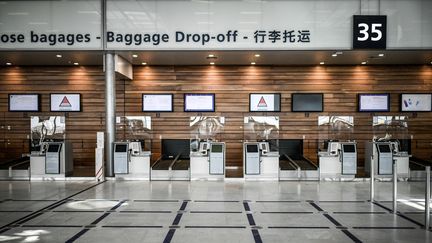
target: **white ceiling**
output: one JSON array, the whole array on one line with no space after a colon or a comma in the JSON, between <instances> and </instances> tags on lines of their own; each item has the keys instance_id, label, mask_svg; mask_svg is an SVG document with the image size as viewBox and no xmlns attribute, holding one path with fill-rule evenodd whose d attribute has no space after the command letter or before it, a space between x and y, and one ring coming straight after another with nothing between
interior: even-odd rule
<instances>
[{"instance_id":1,"label":"white ceiling","mask_svg":"<svg viewBox=\"0 0 432 243\"><path fill-rule=\"evenodd\" d=\"M210 62L215 62L216 65L249 65L254 62L258 65L317 65L324 61L326 65L358 65L366 61L368 65L422 65L426 64L431 65L432 59L432 50L398 50L376 51L344 51L336 57L331 56L339 50L332 51L213 51L127 51L115 52L131 62L135 65L141 65L144 61L149 65L209 65ZM0 66L6 66L6 63L10 63L14 66L64 66L73 65L76 61L80 65L103 65L103 52L99 51L61 51L57 52L51 51L0 51ZM214 59L208 59L208 54L213 54L218 58ZM63 56L60 58L55 56L59 54ZM380 52L385 56L379 57ZM139 56L134 58L134 54ZM254 56L259 53L259 57Z\"/></svg>"}]
</instances>

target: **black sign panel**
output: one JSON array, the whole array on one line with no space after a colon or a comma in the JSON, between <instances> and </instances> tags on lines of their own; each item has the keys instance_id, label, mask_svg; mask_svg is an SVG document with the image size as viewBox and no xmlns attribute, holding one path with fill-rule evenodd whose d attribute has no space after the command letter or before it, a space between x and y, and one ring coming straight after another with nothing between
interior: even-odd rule
<instances>
[{"instance_id":1,"label":"black sign panel","mask_svg":"<svg viewBox=\"0 0 432 243\"><path fill-rule=\"evenodd\" d=\"M386 28L387 16L371 15L354 15L353 22L353 49L386 49Z\"/></svg>"}]
</instances>

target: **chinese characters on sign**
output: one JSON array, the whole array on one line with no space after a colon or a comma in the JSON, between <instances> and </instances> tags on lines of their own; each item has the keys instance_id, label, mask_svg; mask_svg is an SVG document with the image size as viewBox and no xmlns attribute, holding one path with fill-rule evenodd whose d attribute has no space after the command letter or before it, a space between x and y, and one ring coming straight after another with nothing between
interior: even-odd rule
<instances>
[{"instance_id":1,"label":"chinese characters on sign","mask_svg":"<svg viewBox=\"0 0 432 243\"><path fill-rule=\"evenodd\" d=\"M253 33L255 34L254 35L255 43L263 43L267 40L272 43L280 42L285 43L289 43L300 42L309 43L310 41L310 36L311 34L309 30L284 30L282 31L278 30L266 31L262 30L258 30Z\"/></svg>"}]
</instances>

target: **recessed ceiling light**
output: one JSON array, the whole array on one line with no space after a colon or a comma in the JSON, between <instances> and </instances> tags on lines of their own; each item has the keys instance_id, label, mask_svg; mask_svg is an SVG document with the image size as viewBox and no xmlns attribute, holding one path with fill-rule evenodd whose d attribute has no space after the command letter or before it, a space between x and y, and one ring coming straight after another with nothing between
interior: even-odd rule
<instances>
[{"instance_id":1,"label":"recessed ceiling light","mask_svg":"<svg viewBox=\"0 0 432 243\"><path fill-rule=\"evenodd\" d=\"M256 63L255 62L251 62L251 65L255 65Z\"/></svg>"},{"instance_id":2,"label":"recessed ceiling light","mask_svg":"<svg viewBox=\"0 0 432 243\"><path fill-rule=\"evenodd\" d=\"M7 63L5 64L9 66L13 64L9 62L7 62Z\"/></svg>"},{"instance_id":3,"label":"recessed ceiling light","mask_svg":"<svg viewBox=\"0 0 432 243\"><path fill-rule=\"evenodd\" d=\"M384 55L384 53L382 53L378 54L379 57L383 57Z\"/></svg>"},{"instance_id":4,"label":"recessed ceiling light","mask_svg":"<svg viewBox=\"0 0 432 243\"><path fill-rule=\"evenodd\" d=\"M367 62L365 61L360 63L363 65L367 64Z\"/></svg>"},{"instance_id":5,"label":"recessed ceiling light","mask_svg":"<svg viewBox=\"0 0 432 243\"><path fill-rule=\"evenodd\" d=\"M143 65L147 65L147 63L145 62L140 63Z\"/></svg>"},{"instance_id":6,"label":"recessed ceiling light","mask_svg":"<svg viewBox=\"0 0 432 243\"><path fill-rule=\"evenodd\" d=\"M338 54L337 53L333 53L332 56L333 57L337 57Z\"/></svg>"},{"instance_id":7,"label":"recessed ceiling light","mask_svg":"<svg viewBox=\"0 0 432 243\"><path fill-rule=\"evenodd\" d=\"M325 62L321 62L318 64L323 65L325 64Z\"/></svg>"},{"instance_id":8,"label":"recessed ceiling light","mask_svg":"<svg viewBox=\"0 0 432 243\"><path fill-rule=\"evenodd\" d=\"M74 65L79 65L79 63L78 62L74 62Z\"/></svg>"},{"instance_id":9,"label":"recessed ceiling light","mask_svg":"<svg viewBox=\"0 0 432 243\"><path fill-rule=\"evenodd\" d=\"M215 57L215 55L213 54L209 54L208 57L211 58Z\"/></svg>"},{"instance_id":10,"label":"recessed ceiling light","mask_svg":"<svg viewBox=\"0 0 432 243\"><path fill-rule=\"evenodd\" d=\"M61 54L57 54L56 56L57 58L61 58L63 56Z\"/></svg>"},{"instance_id":11,"label":"recessed ceiling light","mask_svg":"<svg viewBox=\"0 0 432 243\"><path fill-rule=\"evenodd\" d=\"M210 62L210 65L215 65L215 63L214 62Z\"/></svg>"},{"instance_id":12,"label":"recessed ceiling light","mask_svg":"<svg viewBox=\"0 0 432 243\"><path fill-rule=\"evenodd\" d=\"M133 58L137 58L139 56L137 54L133 54L132 56Z\"/></svg>"},{"instance_id":13,"label":"recessed ceiling light","mask_svg":"<svg viewBox=\"0 0 432 243\"><path fill-rule=\"evenodd\" d=\"M253 56L257 57L260 57L260 54L256 54Z\"/></svg>"}]
</instances>

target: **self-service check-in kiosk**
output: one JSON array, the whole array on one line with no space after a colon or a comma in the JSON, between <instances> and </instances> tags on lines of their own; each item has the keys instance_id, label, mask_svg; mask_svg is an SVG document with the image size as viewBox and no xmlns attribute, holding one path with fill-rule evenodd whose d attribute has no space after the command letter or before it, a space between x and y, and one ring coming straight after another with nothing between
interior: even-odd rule
<instances>
[{"instance_id":1,"label":"self-service check-in kiosk","mask_svg":"<svg viewBox=\"0 0 432 243\"><path fill-rule=\"evenodd\" d=\"M279 153L270 151L269 142L245 142L243 148L243 170L245 179L266 180L279 180Z\"/></svg>"},{"instance_id":2,"label":"self-service check-in kiosk","mask_svg":"<svg viewBox=\"0 0 432 243\"><path fill-rule=\"evenodd\" d=\"M406 152L399 151L399 145L397 141L390 142L388 141L381 141L379 142L366 142L365 151L365 170L367 175L370 176L370 167L372 162L374 165L374 171L377 178L390 178L393 173L393 160L396 164L398 178L407 179L409 176L409 159L410 155Z\"/></svg>"},{"instance_id":3,"label":"self-service check-in kiosk","mask_svg":"<svg viewBox=\"0 0 432 243\"><path fill-rule=\"evenodd\" d=\"M199 145L199 150L196 152L191 152L191 159L190 163L191 175L191 180L219 180L225 178L225 143L221 142L206 142L202 141Z\"/></svg>"},{"instance_id":4,"label":"self-service check-in kiosk","mask_svg":"<svg viewBox=\"0 0 432 243\"><path fill-rule=\"evenodd\" d=\"M357 172L357 150L355 142L348 142L328 141L327 144L327 150L318 152L319 162L319 173L320 179L354 179Z\"/></svg>"},{"instance_id":5,"label":"self-service check-in kiosk","mask_svg":"<svg viewBox=\"0 0 432 243\"><path fill-rule=\"evenodd\" d=\"M142 142L132 141L134 142L118 142L114 143L114 172L116 179L131 180L150 180L150 157L151 153L148 151L142 151Z\"/></svg>"},{"instance_id":6,"label":"self-service check-in kiosk","mask_svg":"<svg viewBox=\"0 0 432 243\"><path fill-rule=\"evenodd\" d=\"M46 142L42 143L40 153L32 153L30 157L30 168L31 180L61 179L65 179L66 176L70 176L73 171L73 159L72 148L70 142L66 141L67 142Z\"/></svg>"}]
</instances>

